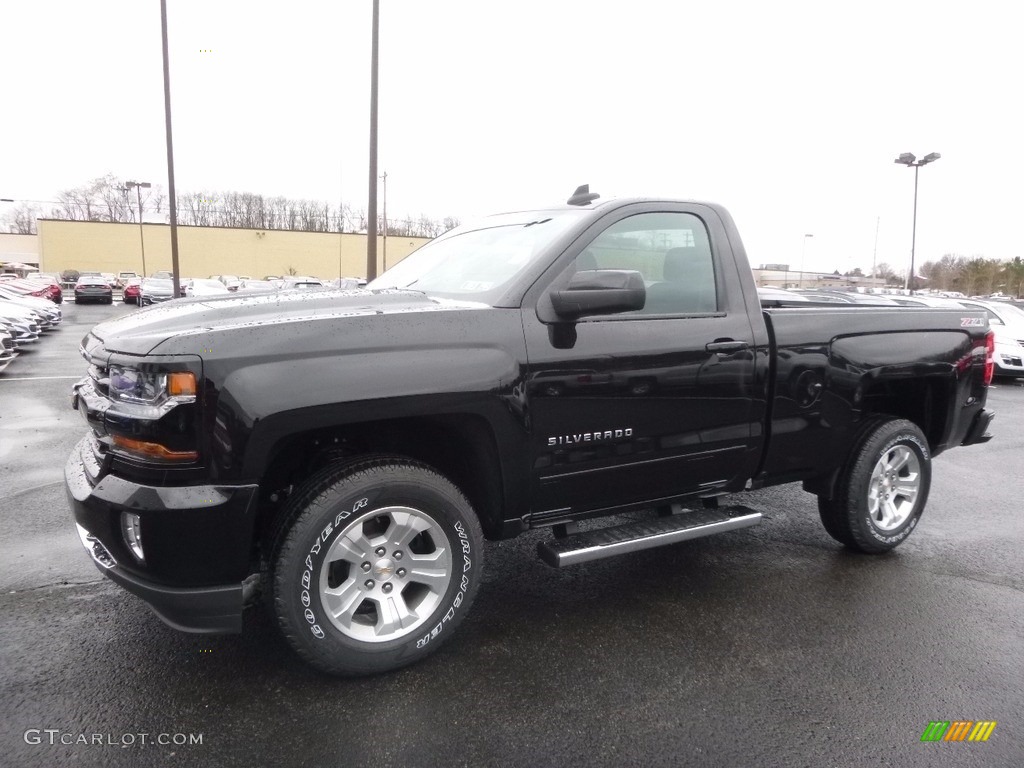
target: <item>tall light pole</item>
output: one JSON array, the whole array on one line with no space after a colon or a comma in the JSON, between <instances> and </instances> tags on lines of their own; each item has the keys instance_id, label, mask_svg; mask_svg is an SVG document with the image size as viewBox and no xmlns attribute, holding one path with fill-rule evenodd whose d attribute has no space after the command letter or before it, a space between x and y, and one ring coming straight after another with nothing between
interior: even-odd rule
<instances>
[{"instance_id":1,"label":"tall light pole","mask_svg":"<svg viewBox=\"0 0 1024 768\"><path fill-rule=\"evenodd\" d=\"M367 225L367 257L366 278L368 282L376 278L377 274L377 184L378 180L377 165L378 121L378 54L379 20L379 0L373 0L372 15L371 66L370 123L368 216Z\"/></svg>"},{"instance_id":2,"label":"tall light pole","mask_svg":"<svg viewBox=\"0 0 1024 768\"><path fill-rule=\"evenodd\" d=\"M903 153L893 161L915 169L914 181L914 196L912 242L910 269L905 286L912 296L914 292L913 283L915 272L916 223L918 188L918 171L920 167L940 159L941 155L933 151L918 161L913 153Z\"/></svg>"},{"instance_id":3,"label":"tall light pole","mask_svg":"<svg viewBox=\"0 0 1024 768\"><path fill-rule=\"evenodd\" d=\"M802 289L803 285L804 268L805 264L806 247L808 238L812 238L814 234L804 234L803 238L803 242L801 262L799 285Z\"/></svg>"},{"instance_id":4,"label":"tall light pole","mask_svg":"<svg viewBox=\"0 0 1024 768\"><path fill-rule=\"evenodd\" d=\"M145 182L126 181L124 186L128 189L135 188L137 193L138 212L140 237L140 243L142 262L142 277L146 277L146 267L144 245L144 239L141 196L141 188L151 188L151 183Z\"/></svg>"},{"instance_id":5,"label":"tall light pole","mask_svg":"<svg viewBox=\"0 0 1024 768\"><path fill-rule=\"evenodd\" d=\"M173 295L176 299L180 294L180 275L177 230L176 197L173 152L170 85L168 33L166 0L161 0L161 20L162 42L163 74L165 113L165 127L168 173L168 190L172 269L172 285Z\"/></svg>"},{"instance_id":6,"label":"tall light pole","mask_svg":"<svg viewBox=\"0 0 1024 768\"><path fill-rule=\"evenodd\" d=\"M383 236L383 249L382 260L383 270L387 271L387 231L388 227L387 220L387 172L385 171L382 176L383 187L382 202Z\"/></svg>"}]
</instances>

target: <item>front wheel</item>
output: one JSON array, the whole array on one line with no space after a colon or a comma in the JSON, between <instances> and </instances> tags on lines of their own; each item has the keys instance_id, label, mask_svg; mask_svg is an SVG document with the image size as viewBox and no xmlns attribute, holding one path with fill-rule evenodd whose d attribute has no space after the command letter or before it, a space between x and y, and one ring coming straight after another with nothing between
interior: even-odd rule
<instances>
[{"instance_id":1,"label":"front wheel","mask_svg":"<svg viewBox=\"0 0 1024 768\"><path fill-rule=\"evenodd\" d=\"M854 450L851 459L842 469L832 498L818 497L819 514L827 531L836 540L853 549L868 553L879 553L891 550L903 542L915 528L927 501L931 476L930 453L926 438L916 425L906 420L891 419L878 422L865 431Z\"/></svg>"},{"instance_id":2,"label":"front wheel","mask_svg":"<svg viewBox=\"0 0 1024 768\"><path fill-rule=\"evenodd\" d=\"M285 638L303 659L324 672L342 675L362 675L388 671L424 658L452 635L471 604L480 581L484 540L476 515L462 493L444 477L421 463L399 458L374 458L326 468L308 481L290 500L270 561L273 609Z\"/></svg>"}]
</instances>

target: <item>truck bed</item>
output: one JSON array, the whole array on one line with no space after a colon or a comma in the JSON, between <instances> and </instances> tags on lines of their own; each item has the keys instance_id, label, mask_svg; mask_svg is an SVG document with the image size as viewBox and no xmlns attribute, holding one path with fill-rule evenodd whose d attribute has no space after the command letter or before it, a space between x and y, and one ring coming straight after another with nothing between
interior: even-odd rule
<instances>
[{"instance_id":1,"label":"truck bed","mask_svg":"<svg viewBox=\"0 0 1024 768\"><path fill-rule=\"evenodd\" d=\"M764 456L758 480L765 485L821 477L845 459L854 433L874 414L901 413L922 425L934 455L964 442L983 406L986 322L982 313L969 310L921 308L801 306L763 309L771 343L769 396L771 404Z\"/></svg>"}]
</instances>

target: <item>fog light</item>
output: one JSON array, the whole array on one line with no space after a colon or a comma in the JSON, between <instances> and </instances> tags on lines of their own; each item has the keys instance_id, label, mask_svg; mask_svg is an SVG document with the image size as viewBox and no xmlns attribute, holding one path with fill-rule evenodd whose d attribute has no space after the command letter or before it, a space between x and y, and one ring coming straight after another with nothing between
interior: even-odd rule
<instances>
[{"instance_id":1,"label":"fog light","mask_svg":"<svg viewBox=\"0 0 1024 768\"><path fill-rule=\"evenodd\" d=\"M144 563L144 553L142 544L140 515L126 511L121 514L121 521L123 537L129 549L140 563Z\"/></svg>"}]
</instances>

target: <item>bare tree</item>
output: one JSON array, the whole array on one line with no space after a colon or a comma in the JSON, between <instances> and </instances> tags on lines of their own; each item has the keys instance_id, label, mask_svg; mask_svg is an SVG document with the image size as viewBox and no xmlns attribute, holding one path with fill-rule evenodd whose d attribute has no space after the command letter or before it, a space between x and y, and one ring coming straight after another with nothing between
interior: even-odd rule
<instances>
[{"instance_id":1,"label":"bare tree","mask_svg":"<svg viewBox=\"0 0 1024 768\"><path fill-rule=\"evenodd\" d=\"M21 203L7 213L4 218L5 230L18 234L37 234L36 220L42 216L42 210L35 205L27 203Z\"/></svg>"},{"instance_id":2,"label":"bare tree","mask_svg":"<svg viewBox=\"0 0 1024 768\"><path fill-rule=\"evenodd\" d=\"M177 201L179 223L196 226L212 226L321 232L365 232L367 228L366 211L342 203L336 208L322 201L267 196L250 192L202 192L180 192ZM142 198L142 210L137 210L138 191L134 198L123 181L108 173L81 186L61 191L51 215L55 218L85 221L133 222L140 220L144 211L162 212L167 199L160 185L145 189ZM460 220L451 216L438 221L422 214L416 219L410 216L395 216L387 222L386 234L396 236L434 237L458 225ZM19 217L10 213L7 217L15 227L34 231L34 213L26 211ZM385 230L381 219L379 230L382 234Z\"/></svg>"}]
</instances>

